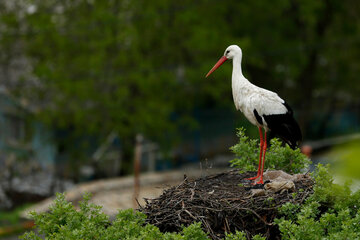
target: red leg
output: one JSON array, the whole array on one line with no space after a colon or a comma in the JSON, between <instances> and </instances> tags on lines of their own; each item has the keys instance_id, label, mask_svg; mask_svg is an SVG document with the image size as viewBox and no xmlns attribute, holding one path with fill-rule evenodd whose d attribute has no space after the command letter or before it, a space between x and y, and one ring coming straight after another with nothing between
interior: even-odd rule
<instances>
[{"instance_id":1,"label":"red leg","mask_svg":"<svg viewBox=\"0 0 360 240\"><path fill-rule=\"evenodd\" d=\"M263 174L264 168L265 158L267 146L267 142L266 131L265 132L264 148L263 151L263 158L261 172L260 179L257 183L256 181L256 184L263 184Z\"/></svg>"},{"instance_id":2,"label":"red leg","mask_svg":"<svg viewBox=\"0 0 360 240\"><path fill-rule=\"evenodd\" d=\"M261 127L259 127L260 141L260 147L259 162L257 175L255 177L247 178L247 180L253 180L257 179L260 175L261 171L261 167L263 152L263 146L264 144L262 131Z\"/></svg>"}]
</instances>

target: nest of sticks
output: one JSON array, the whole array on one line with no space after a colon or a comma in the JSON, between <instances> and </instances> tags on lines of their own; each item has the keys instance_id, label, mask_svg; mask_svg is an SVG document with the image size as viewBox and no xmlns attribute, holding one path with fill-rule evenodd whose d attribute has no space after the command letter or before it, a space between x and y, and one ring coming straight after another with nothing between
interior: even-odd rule
<instances>
[{"instance_id":1,"label":"nest of sticks","mask_svg":"<svg viewBox=\"0 0 360 240\"><path fill-rule=\"evenodd\" d=\"M278 192L266 191L266 194L260 195L254 195L251 189L264 187L261 185L254 185L244 179L255 175L255 172L238 173L238 171L230 171L193 180L188 180L184 175L184 181L180 184L165 190L162 195L154 199L145 199L147 204L139 210L147 215L147 222L156 226L163 232L178 232L182 230L182 226L187 226L195 222L201 222L203 228L213 240L224 239L226 232L245 231L249 240L252 235L261 233L269 239L279 239L280 232L275 224L273 224L273 220L279 216L277 209L282 205L288 202L302 204L307 197L313 192L313 180L307 175L303 175L303 177L294 181L295 189Z\"/></svg>"}]
</instances>

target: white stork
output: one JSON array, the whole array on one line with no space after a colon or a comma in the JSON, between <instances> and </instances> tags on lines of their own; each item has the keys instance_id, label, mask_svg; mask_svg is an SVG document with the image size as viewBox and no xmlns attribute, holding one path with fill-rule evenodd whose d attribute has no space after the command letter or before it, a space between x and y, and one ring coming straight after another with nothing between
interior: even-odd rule
<instances>
[{"instance_id":1,"label":"white stork","mask_svg":"<svg viewBox=\"0 0 360 240\"><path fill-rule=\"evenodd\" d=\"M240 47L236 45L230 45L225 51L224 56L219 59L212 69L207 73L206 78L226 61L227 59L233 59L232 86L233 99L237 110L240 110L250 122L258 127L260 136L260 151L258 171L256 176L248 179L249 180L255 180L261 177L255 184L263 184L263 175L265 159L265 155L267 147L267 132L270 131L275 135L284 140L290 147L294 149L302 138L301 132L299 126L293 116L293 112L286 102L275 93L271 91L256 86L248 81L244 76L241 69L242 51ZM264 139L263 137L262 128L264 128L265 134Z\"/></svg>"}]
</instances>

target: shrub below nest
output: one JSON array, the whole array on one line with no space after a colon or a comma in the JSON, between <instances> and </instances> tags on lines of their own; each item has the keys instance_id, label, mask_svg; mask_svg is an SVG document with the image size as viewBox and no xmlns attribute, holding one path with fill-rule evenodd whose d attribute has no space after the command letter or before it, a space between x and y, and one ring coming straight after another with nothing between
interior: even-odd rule
<instances>
[{"instance_id":1,"label":"shrub below nest","mask_svg":"<svg viewBox=\"0 0 360 240\"><path fill-rule=\"evenodd\" d=\"M182 226L186 226L194 222L201 222L203 228L212 239L224 239L226 232L244 231L248 237L261 233L269 239L277 239L280 233L277 227L273 224L273 220L278 216L278 208L286 203L302 204L308 195L313 194L313 180L306 174L301 180L295 181L295 190L291 193L285 191L281 193L266 192L266 195L258 196L253 196L251 190L252 186L249 182L248 186L239 185L244 179L253 175L253 171L241 174L234 170L228 172L210 176L191 181L186 179L179 185L166 190L161 196L148 202L146 206L139 210L147 215L147 222L156 226L163 232L176 232L181 231Z\"/></svg>"}]
</instances>

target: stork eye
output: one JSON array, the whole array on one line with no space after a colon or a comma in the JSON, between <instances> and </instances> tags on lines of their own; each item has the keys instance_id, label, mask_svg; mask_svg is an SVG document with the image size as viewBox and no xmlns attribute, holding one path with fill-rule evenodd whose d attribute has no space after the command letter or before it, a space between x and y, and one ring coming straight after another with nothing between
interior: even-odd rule
<instances>
[{"instance_id":1,"label":"stork eye","mask_svg":"<svg viewBox=\"0 0 360 240\"><path fill-rule=\"evenodd\" d=\"M227 54L231 51L229 50L227 50L226 53Z\"/></svg>"}]
</instances>

